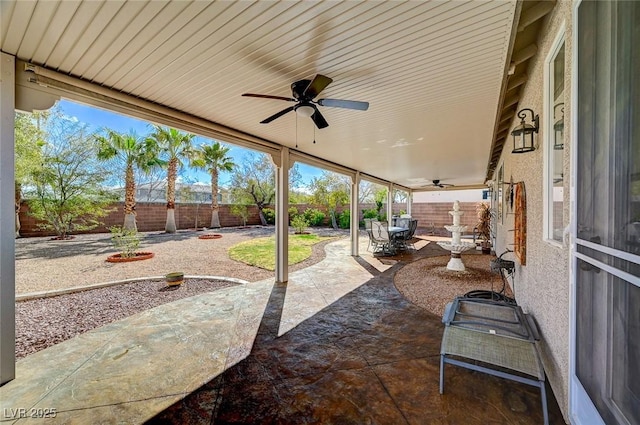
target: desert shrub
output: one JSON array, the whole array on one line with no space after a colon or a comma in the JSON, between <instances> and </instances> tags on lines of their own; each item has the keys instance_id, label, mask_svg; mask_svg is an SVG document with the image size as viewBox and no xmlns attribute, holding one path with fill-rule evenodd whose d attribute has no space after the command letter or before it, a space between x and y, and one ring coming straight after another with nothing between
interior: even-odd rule
<instances>
[{"instance_id":1,"label":"desert shrub","mask_svg":"<svg viewBox=\"0 0 640 425\"><path fill-rule=\"evenodd\" d=\"M121 226L113 226L109 228L112 236L111 238L115 248L119 251L121 258L130 258L135 256L136 252L140 245L140 237L137 231L138 230L125 228Z\"/></svg>"},{"instance_id":2,"label":"desert shrub","mask_svg":"<svg viewBox=\"0 0 640 425\"><path fill-rule=\"evenodd\" d=\"M264 208L262 211L264 216L267 223L268 224L275 224L275 220L276 216L275 210L271 208Z\"/></svg>"},{"instance_id":3,"label":"desert shrub","mask_svg":"<svg viewBox=\"0 0 640 425\"><path fill-rule=\"evenodd\" d=\"M345 210L340 214L339 219L339 227L343 229L348 229L350 226L350 212L349 210Z\"/></svg>"},{"instance_id":4,"label":"desert shrub","mask_svg":"<svg viewBox=\"0 0 640 425\"><path fill-rule=\"evenodd\" d=\"M293 218L299 215L299 213L297 207L293 206L290 206L288 209L289 222L291 223Z\"/></svg>"},{"instance_id":5,"label":"desert shrub","mask_svg":"<svg viewBox=\"0 0 640 425\"><path fill-rule=\"evenodd\" d=\"M304 218L308 221L310 226L320 226L323 224L326 217L325 213L315 208L307 208L304 213Z\"/></svg>"},{"instance_id":6,"label":"desert shrub","mask_svg":"<svg viewBox=\"0 0 640 425\"><path fill-rule=\"evenodd\" d=\"M378 214L376 210L374 209L366 209L364 210L363 211L363 219L378 219Z\"/></svg>"},{"instance_id":7,"label":"desert shrub","mask_svg":"<svg viewBox=\"0 0 640 425\"><path fill-rule=\"evenodd\" d=\"M247 221L249 217L249 214L248 205L242 204L235 204L231 206L230 210L231 214L237 216L241 218L243 222L243 226L246 226Z\"/></svg>"},{"instance_id":8,"label":"desert shrub","mask_svg":"<svg viewBox=\"0 0 640 425\"><path fill-rule=\"evenodd\" d=\"M295 215L291 221L291 226L294 227L296 235L297 234L302 234L309 225L309 222L305 219L303 215Z\"/></svg>"}]
</instances>

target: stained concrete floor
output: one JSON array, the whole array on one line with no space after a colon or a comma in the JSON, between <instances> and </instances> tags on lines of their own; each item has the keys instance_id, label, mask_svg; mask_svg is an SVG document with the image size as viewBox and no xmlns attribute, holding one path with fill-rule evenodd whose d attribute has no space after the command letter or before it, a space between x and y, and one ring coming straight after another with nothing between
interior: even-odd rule
<instances>
[{"instance_id":1,"label":"stained concrete floor","mask_svg":"<svg viewBox=\"0 0 640 425\"><path fill-rule=\"evenodd\" d=\"M16 364L17 378L0 388L0 422L15 424L43 423L62 424L212 424L542 424L539 392L534 388L447 365L445 395L438 394L439 349L443 326L438 318L405 300L393 286L393 275L406 261L447 253L435 244L418 243L420 250L390 258L376 259L366 253L366 239L361 239L361 257L350 257L348 239L326 245L327 257L318 264L291 274L287 285L276 285L269 279L169 303L94 330L24 358ZM552 392L548 390L551 424L564 423ZM55 417L40 418L47 411L55 410Z\"/></svg>"},{"instance_id":2,"label":"stained concrete floor","mask_svg":"<svg viewBox=\"0 0 640 425\"><path fill-rule=\"evenodd\" d=\"M386 259L387 267L375 268L373 262L360 259L361 265L374 275L371 279L283 333L281 320L289 290L286 285L274 285L250 354L246 358L149 420L147 424L472 424L543 424L540 394L536 388L452 366L447 366L444 396L439 394L439 352L443 326L439 318L407 301L395 288L392 278L403 262L443 253L442 249L432 243L419 251L400 257ZM564 424L562 415L551 391L547 388L550 424Z\"/></svg>"}]
</instances>

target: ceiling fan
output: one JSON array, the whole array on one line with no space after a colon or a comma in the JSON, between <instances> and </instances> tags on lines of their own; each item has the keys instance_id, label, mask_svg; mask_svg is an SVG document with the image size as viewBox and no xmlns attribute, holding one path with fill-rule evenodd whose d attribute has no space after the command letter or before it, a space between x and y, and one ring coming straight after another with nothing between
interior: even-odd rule
<instances>
[{"instance_id":1,"label":"ceiling fan","mask_svg":"<svg viewBox=\"0 0 640 425\"><path fill-rule=\"evenodd\" d=\"M426 187L435 187L442 188L455 186L453 184L441 183L441 180L437 179L432 180L432 184L425 186Z\"/></svg>"},{"instance_id":2,"label":"ceiling fan","mask_svg":"<svg viewBox=\"0 0 640 425\"><path fill-rule=\"evenodd\" d=\"M311 81L306 79L297 81L291 84L292 97L287 97L247 93L242 94L242 96L264 98L296 102L296 104L285 109L261 121L262 124L267 124L289 112L294 111L299 115L310 117L315 124L320 129L325 128L329 125L321 113L316 105L342 108L358 110L367 110L369 106L368 102L334 99L323 99L313 100L334 80L318 73Z\"/></svg>"}]
</instances>

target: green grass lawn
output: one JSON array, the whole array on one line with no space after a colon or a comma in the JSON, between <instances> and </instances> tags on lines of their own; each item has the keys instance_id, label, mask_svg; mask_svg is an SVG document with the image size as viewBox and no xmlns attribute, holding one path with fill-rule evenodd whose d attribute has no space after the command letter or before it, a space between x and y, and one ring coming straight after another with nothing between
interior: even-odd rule
<instances>
[{"instance_id":1,"label":"green grass lawn","mask_svg":"<svg viewBox=\"0 0 640 425\"><path fill-rule=\"evenodd\" d=\"M240 243L229 248L228 253L232 259L254 266L269 270L275 270L275 236L254 239ZM312 250L312 246L317 243L332 238L328 237L321 237L313 234L289 235L289 255L288 264L291 265L301 262L310 257Z\"/></svg>"}]
</instances>

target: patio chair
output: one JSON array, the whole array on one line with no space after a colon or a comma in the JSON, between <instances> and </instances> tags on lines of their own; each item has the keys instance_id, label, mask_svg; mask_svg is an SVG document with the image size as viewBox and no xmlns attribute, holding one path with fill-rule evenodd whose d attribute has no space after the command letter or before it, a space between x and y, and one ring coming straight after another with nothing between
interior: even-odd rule
<instances>
[{"instance_id":1,"label":"patio chair","mask_svg":"<svg viewBox=\"0 0 640 425\"><path fill-rule=\"evenodd\" d=\"M407 228L408 230L411 220L410 218L402 217L396 219L396 226L399 227Z\"/></svg>"},{"instance_id":2,"label":"patio chair","mask_svg":"<svg viewBox=\"0 0 640 425\"><path fill-rule=\"evenodd\" d=\"M398 219L398 227L402 227L408 230L401 232L397 232L392 235L392 242L395 247L402 250L408 249L409 245L413 245L412 242L417 226L417 220L414 220L405 218L403 219ZM404 220L401 223L400 220Z\"/></svg>"},{"instance_id":3,"label":"patio chair","mask_svg":"<svg viewBox=\"0 0 640 425\"><path fill-rule=\"evenodd\" d=\"M410 244L415 251L415 246L413 242L414 237L417 227L418 222L416 219L412 219L409 224L409 229L404 235L404 243L407 248Z\"/></svg>"},{"instance_id":4,"label":"patio chair","mask_svg":"<svg viewBox=\"0 0 640 425\"><path fill-rule=\"evenodd\" d=\"M393 255L395 252L388 230L388 223L379 221L371 221L372 231L372 235L371 240L374 247L374 253L380 253Z\"/></svg>"},{"instance_id":5,"label":"patio chair","mask_svg":"<svg viewBox=\"0 0 640 425\"><path fill-rule=\"evenodd\" d=\"M458 297L446 306L442 321L445 325L441 346L439 394L444 393L444 377L445 365L449 364L534 386L540 389L544 424L549 425L545 385L545 374L541 360L538 346L539 334L532 317L524 313L519 306L489 300L471 299Z\"/></svg>"},{"instance_id":6,"label":"patio chair","mask_svg":"<svg viewBox=\"0 0 640 425\"><path fill-rule=\"evenodd\" d=\"M367 252L373 243L372 227L371 222L374 220L370 218L364 218L363 221L364 221L365 229L369 238L368 243Z\"/></svg>"},{"instance_id":7,"label":"patio chair","mask_svg":"<svg viewBox=\"0 0 640 425\"><path fill-rule=\"evenodd\" d=\"M424 229L424 233L428 235L435 235L436 231L436 228L434 223L432 222L425 228Z\"/></svg>"}]
</instances>

